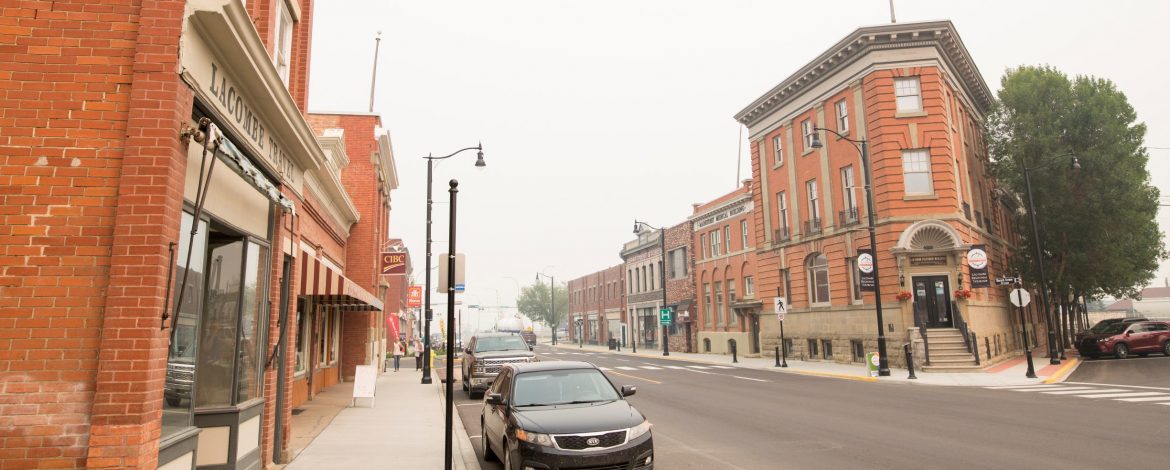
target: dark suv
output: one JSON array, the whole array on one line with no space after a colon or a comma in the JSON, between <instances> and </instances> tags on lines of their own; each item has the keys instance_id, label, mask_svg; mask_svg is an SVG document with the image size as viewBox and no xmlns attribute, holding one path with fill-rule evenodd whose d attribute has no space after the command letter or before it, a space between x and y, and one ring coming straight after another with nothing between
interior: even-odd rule
<instances>
[{"instance_id":1,"label":"dark suv","mask_svg":"<svg viewBox=\"0 0 1170 470\"><path fill-rule=\"evenodd\" d=\"M636 388L628 385L617 389L597 367L589 363L573 361L550 361L533 364L506 364L485 398L481 414L481 442L485 459L500 458L506 470L531 469L598 469L649 470L653 469L654 451L650 422L623 398L635 394Z\"/></svg>"},{"instance_id":2,"label":"dark suv","mask_svg":"<svg viewBox=\"0 0 1170 470\"><path fill-rule=\"evenodd\" d=\"M1131 354L1146 356L1150 353L1161 353L1170 357L1170 323L1149 321L1140 321L1136 322L1117 322L1109 324L1099 331L1085 335L1076 344L1079 353L1083 356L1094 358L1103 355L1112 355L1119 359L1125 359Z\"/></svg>"},{"instance_id":3,"label":"dark suv","mask_svg":"<svg viewBox=\"0 0 1170 470\"><path fill-rule=\"evenodd\" d=\"M535 362L535 356L531 347L520 335L510 334L492 333L473 336L467 346L463 351L461 362L463 387L471 398L490 387L503 364Z\"/></svg>"}]
</instances>

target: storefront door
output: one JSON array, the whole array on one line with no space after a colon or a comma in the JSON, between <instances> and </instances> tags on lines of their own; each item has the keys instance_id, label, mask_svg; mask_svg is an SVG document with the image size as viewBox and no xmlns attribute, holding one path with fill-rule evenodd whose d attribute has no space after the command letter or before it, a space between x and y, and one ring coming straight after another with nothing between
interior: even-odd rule
<instances>
[{"instance_id":1,"label":"storefront door","mask_svg":"<svg viewBox=\"0 0 1170 470\"><path fill-rule=\"evenodd\" d=\"M949 298L949 282L946 276L915 276L913 280L914 290L914 302L916 317L916 323L925 323L926 328L948 328L953 327Z\"/></svg>"}]
</instances>

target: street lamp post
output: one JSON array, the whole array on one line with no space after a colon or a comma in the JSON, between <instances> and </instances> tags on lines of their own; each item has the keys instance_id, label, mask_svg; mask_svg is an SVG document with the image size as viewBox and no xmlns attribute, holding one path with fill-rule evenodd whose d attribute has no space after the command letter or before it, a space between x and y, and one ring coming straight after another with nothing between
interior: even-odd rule
<instances>
[{"instance_id":1,"label":"street lamp post","mask_svg":"<svg viewBox=\"0 0 1170 470\"><path fill-rule=\"evenodd\" d=\"M431 346L430 341L430 327L433 314L430 301L431 291L430 271L432 252L431 248L432 240L432 192L433 164L434 160L441 160L449 158L468 150L478 150L475 167L480 168L486 166L483 158L482 143L474 147L468 147L442 157L434 157L430 155L424 157L427 161L426 225L426 266L424 270L425 279L424 296L424 315L425 321L423 342L424 346L423 357L423 371L421 383L426 384L432 383L430 363ZM454 252L449 255L454 256Z\"/></svg>"},{"instance_id":2,"label":"street lamp post","mask_svg":"<svg viewBox=\"0 0 1170 470\"><path fill-rule=\"evenodd\" d=\"M662 309L668 309L667 304L666 276L665 273L666 269L665 240L665 232L664 228L656 228L646 223L635 220L634 234L640 234L642 226L658 230L660 235L661 259L662 264L659 270L660 271L662 295ZM662 328L663 356L669 356L669 325L663 323Z\"/></svg>"},{"instance_id":3,"label":"street lamp post","mask_svg":"<svg viewBox=\"0 0 1170 470\"><path fill-rule=\"evenodd\" d=\"M555 276L551 276L538 272L536 275L536 282L540 281L541 275L550 279L550 319L556 319L555 308ZM556 329L558 325L552 325L552 344L557 345L557 334Z\"/></svg>"},{"instance_id":4,"label":"street lamp post","mask_svg":"<svg viewBox=\"0 0 1170 470\"><path fill-rule=\"evenodd\" d=\"M876 311L878 350L879 361L878 370L878 376L890 376L887 354L885 332L882 308L881 284L877 260L879 255L876 242L875 229L874 203L872 195L872 188L868 150L868 142L864 139L856 140L850 139L836 131L827 128L813 127L813 131L822 130L830 132L851 143L859 150L862 162L867 205L868 231L870 246L874 259L873 266L875 307ZM811 148L822 148L818 133L812 132Z\"/></svg>"},{"instance_id":5,"label":"street lamp post","mask_svg":"<svg viewBox=\"0 0 1170 470\"><path fill-rule=\"evenodd\" d=\"M1054 365L1060 364L1063 351L1058 352L1056 342L1056 335L1047 296L1047 282L1043 259L1043 251L1039 234L1035 208L1030 181L1030 172L1049 165L1042 165L1028 169L1021 159L1020 166L1023 171L1025 184L1029 207L1029 214L1033 232L1035 253L1040 283L1039 289L1046 327L1048 331L1048 345L1050 364ZM1075 170L1080 169L1080 163L1075 155L1067 154L1062 156L1071 156L1071 168Z\"/></svg>"}]
</instances>

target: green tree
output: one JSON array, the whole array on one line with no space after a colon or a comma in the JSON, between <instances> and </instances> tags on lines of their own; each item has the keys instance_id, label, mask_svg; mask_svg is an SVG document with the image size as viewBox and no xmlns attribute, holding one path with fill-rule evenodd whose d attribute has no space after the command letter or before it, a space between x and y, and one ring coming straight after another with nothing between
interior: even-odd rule
<instances>
[{"instance_id":1,"label":"green tree","mask_svg":"<svg viewBox=\"0 0 1170 470\"><path fill-rule=\"evenodd\" d=\"M549 284L537 283L522 288L517 304L518 311L524 315L536 322L541 322L553 329L554 334L558 327L564 323L568 313L568 293L564 286L558 285L550 291ZM555 308L550 309L551 303L550 292L555 299Z\"/></svg>"},{"instance_id":2,"label":"green tree","mask_svg":"<svg viewBox=\"0 0 1170 470\"><path fill-rule=\"evenodd\" d=\"M1119 297L1135 295L1153 277L1160 260L1168 256L1156 221L1158 192L1150 183L1144 139L1146 128L1122 92L1109 80L1086 76L1069 77L1052 67L1025 66L1007 71L1002 79L997 101L987 118L991 171L1000 182L1021 196L1027 209L1023 167L1028 167L1048 282L1054 306L1071 306L1075 297L1096 298L1103 294ZM1026 214L1017 214L1021 245L1014 254L1015 268L1031 282L1039 281L1031 222ZM1072 155L1076 156L1081 169L1072 168Z\"/></svg>"}]
</instances>

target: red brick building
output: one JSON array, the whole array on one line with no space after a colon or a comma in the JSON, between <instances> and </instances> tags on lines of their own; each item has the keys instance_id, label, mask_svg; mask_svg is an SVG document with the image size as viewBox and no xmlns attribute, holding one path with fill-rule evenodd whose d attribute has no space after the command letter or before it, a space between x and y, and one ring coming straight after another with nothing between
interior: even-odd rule
<instances>
[{"instance_id":1,"label":"red brick building","mask_svg":"<svg viewBox=\"0 0 1170 470\"><path fill-rule=\"evenodd\" d=\"M755 281L756 249L754 224L755 206L752 200L753 180L745 180L739 188L712 201L694 207L694 213L689 219L693 234L691 241L694 248L694 284L697 288L696 314L693 320L700 352L729 353L731 341L735 341L738 354L750 355L760 354L761 336L761 300L757 294Z\"/></svg>"},{"instance_id":2,"label":"red brick building","mask_svg":"<svg viewBox=\"0 0 1170 470\"><path fill-rule=\"evenodd\" d=\"M341 325L357 312L381 311L376 278L369 276L365 261L378 258L370 245L384 235L386 217L357 206L347 191L344 169L329 159L304 115L307 89L312 0L227 0L218 2L32 2L5 8L6 33L15 37L0 54L0 74L7 99L0 108L0 240L0 370L2 395L19 398L0 402L0 429L4 430L3 468L261 468L282 460L287 444L297 361L316 364L315 389L341 380ZM373 137L353 141L375 146ZM356 314L360 325L372 314Z\"/></svg>"},{"instance_id":3,"label":"red brick building","mask_svg":"<svg viewBox=\"0 0 1170 470\"><path fill-rule=\"evenodd\" d=\"M623 343L636 341L638 348L662 348L663 329L660 319L660 310L665 307L671 308L670 323L667 330L670 336L670 347L677 350L688 350L693 348L692 336L687 333L687 323L693 303L694 289L690 275L693 265L690 254L691 237L690 224L686 222L658 231L641 224L637 239L626 243L620 254L624 261L626 294ZM663 276L664 262L664 251L666 260L672 260L672 264L665 265L666 272L665 285ZM666 239L664 246L662 240L664 235Z\"/></svg>"},{"instance_id":4,"label":"red brick building","mask_svg":"<svg viewBox=\"0 0 1170 470\"><path fill-rule=\"evenodd\" d=\"M583 327L584 342L591 344L606 344L610 338L621 339L622 314L624 309L623 269L621 264L572 280L566 284L569 297L569 307L567 331L569 336L567 340L571 342L580 342L578 320Z\"/></svg>"},{"instance_id":5,"label":"red brick building","mask_svg":"<svg viewBox=\"0 0 1170 470\"><path fill-rule=\"evenodd\" d=\"M1006 218L1011 203L994 197L995 183L986 176L987 154L981 124L993 97L949 20L859 28L735 115L750 131L753 177L758 183L752 193L757 245L756 288L766 296L779 291L790 307L786 323L791 354L809 359L860 361L865 352L877 350L874 295L860 290L856 264L858 249L870 247L866 226L864 175L858 146L814 127L829 128L853 140L868 140L876 220L878 280L883 296L883 325L891 363L902 363L896 347L929 329L933 337L969 330L978 342L1017 343L1004 292L995 288L976 289L970 300L955 297L955 291L969 287L966 255L973 246L985 246L993 275L1005 265L1013 236ZM772 315L763 316L765 350L777 343L778 326ZM969 356L940 366L974 366L974 358ZM819 132L824 148L810 146L813 132ZM771 302L765 301L765 313L772 313ZM901 291L911 299L896 300Z\"/></svg>"}]
</instances>

